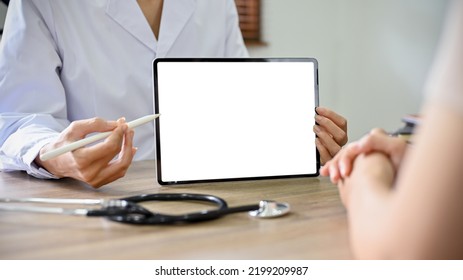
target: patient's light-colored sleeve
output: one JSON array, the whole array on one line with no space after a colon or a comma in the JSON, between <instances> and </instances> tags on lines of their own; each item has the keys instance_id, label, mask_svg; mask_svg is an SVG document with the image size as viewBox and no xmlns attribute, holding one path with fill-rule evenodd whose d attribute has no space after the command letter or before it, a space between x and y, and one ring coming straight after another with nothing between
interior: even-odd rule
<instances>
[{"instance_id":1,"label":"patient's light-colored sleeve","mask_svg":"<svg viewBox=\"0 0 463 280\"><path fill-rule=\"evenodd\" d=\"M450 6L450 13L448 18L447 27L442 35L438 52L426 88L427 99L432 102L438 102L453 110L457 111L463 115L463 26L463 1L453 1L453 6Z\"/></svg>"}]
</instances>

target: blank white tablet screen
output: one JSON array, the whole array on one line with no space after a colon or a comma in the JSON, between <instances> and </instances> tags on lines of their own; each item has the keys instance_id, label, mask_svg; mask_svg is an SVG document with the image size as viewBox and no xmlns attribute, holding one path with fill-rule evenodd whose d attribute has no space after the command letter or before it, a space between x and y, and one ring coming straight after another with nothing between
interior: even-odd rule
<instances>
[{"instance_id":1,"label":"blank white tablet screen","mask_svg":"<svg viewBox=\"0 0 463 280\"><path fill-rule=\"evenodd\" d=\"M312 61L279 62L193 61L157 61L157 93L158 111L161 115L157 135L160 146L160 166L161 176L160 181L167 182L191 181L313 174L317 173L315 138L313 130L316 101L314 65Z\"/></svg>"}]
</instances>

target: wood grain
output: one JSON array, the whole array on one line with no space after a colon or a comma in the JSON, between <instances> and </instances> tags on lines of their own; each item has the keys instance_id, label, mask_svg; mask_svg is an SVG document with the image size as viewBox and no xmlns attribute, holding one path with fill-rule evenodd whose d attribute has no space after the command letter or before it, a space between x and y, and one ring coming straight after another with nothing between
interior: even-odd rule
<instances>
[{"instance_id":1,"label":"wood grain","mask_svg":"<svg viewBox=\"0 0 463 280\"><path fill-rule=\"evenodd\" d=\"M171 192L180 193L185 192L210 194L222 197L232 206L257 203L261 200L268 199L290 203L292 212L288 215L277 219L258 219L250 217L245 213L233 214L217 220L194 224L184 225L136 226L120 224L101 218L96 218L12 212L0 212L0 259L347 259L351 258L348 242L346 212L339 199L337 188L326 178L301 178L181 185L173 187L160 186L155 179L155 166L153 161L134 162L125 177L96 191L80 182L71 179L53 180L41 180L33 178L22 172L0 173L0 197L96 198L117 198L147 193ZM146 207L158 209L162 212L182 213L199 210L207 206L196 203L186 203L163 202L154 204L146 204Z\"/></svg>"}]
</instances>

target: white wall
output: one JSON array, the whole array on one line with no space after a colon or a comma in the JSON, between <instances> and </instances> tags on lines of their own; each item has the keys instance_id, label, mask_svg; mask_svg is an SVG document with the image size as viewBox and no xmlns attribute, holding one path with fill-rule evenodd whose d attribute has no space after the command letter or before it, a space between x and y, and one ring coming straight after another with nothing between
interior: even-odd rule
<instances>
[{"instance_id":1,"label":"white wall","mask_svg":"<svg viewBox=\"0 0 463 280\"><path fill-rule=\"evenodd\" d=\"M303 56L314 57L319 60L320 88L320 103L340 113L348 119L350 140L357 139L374 127L382 127L388 130L394 130L402 125L400 119L405 114L418 112L422 99L422 87L435 50L447 4L447 0L262 0L263 40L268 44L263 47L250 47L249 51L253 57L294 57ZM4 5L0 3L0 26L3 26L6 9Z\"/></svg>"},{"instance_id":2,"label":"white wall","mask_svg":"<svg viewBox=\"0 0 463 280\"><path fill-rule=\"evenodd\" d=\"M320 104L331 108L340 113L348 119L350 141L357 139L374 127L382 127L388 130L394 130L402 125L400 118L405 114L418 112L422 101L422 88L436 48L448 0L440 0L261 0L263 7L263 40L268 44L263 47L249 47L250 54L254 57L291 57L305 56L314 57L319 60L320 86Z\"/></svg>"}]
</instances>

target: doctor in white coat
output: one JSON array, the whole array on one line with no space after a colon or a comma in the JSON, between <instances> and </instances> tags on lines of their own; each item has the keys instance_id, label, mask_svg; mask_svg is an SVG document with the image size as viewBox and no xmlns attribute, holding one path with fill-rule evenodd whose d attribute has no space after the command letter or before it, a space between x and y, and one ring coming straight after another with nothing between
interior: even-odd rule
<instances>
[{"instance_id":1,"label":"doctor in white coat","mask_svg":"<svg viewBox=\"0 0 463 280\"><path fill-rule=\"evenodd\" d=\"M0 45L0 167L2 171L23 170L37 178L52 178L71 177L85 182L94 187L98 187L122 177L133 160L154 159L154 128L152 123L137 128L136 137L133 130L128 129L124 119L131 120L153 113L152 74L152 60L157 57L248 57L239 27L236 8L233 0L40 0L12 0L10 4L5 24L5 30ZM322 145L322 149L337 151L347 141L345 119L326 109L324 124L317 127L325 134L325 138L335 142ZM79 139L90 133L114 130L103 143L70 152L45 162L40 161L39 154Z\"/></svg>"}]
</instances>

